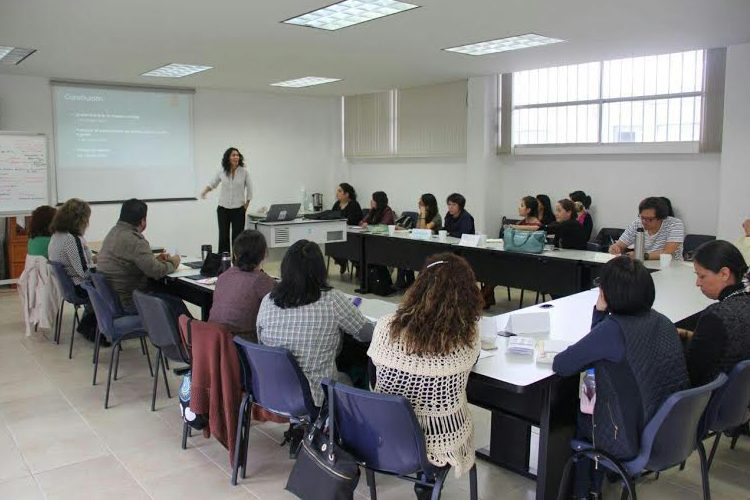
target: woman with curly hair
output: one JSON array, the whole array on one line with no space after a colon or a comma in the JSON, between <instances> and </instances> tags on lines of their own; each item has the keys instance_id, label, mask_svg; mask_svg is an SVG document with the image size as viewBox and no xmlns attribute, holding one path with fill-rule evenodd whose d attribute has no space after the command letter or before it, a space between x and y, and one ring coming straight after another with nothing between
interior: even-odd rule
<instances>
[{"instance_id":1,"label":"woman with curly hair","mask_svg":"<svg viewBox=\"0 0 750 500\"><path fill-rule=\"evenodd\" d=\"M42 256L48 259L48 249L51 236L50 225L56 213L56 208L46 205L38 207L32 212L28 235L27 255L34 256Z\"/></svg>"},{"instance_id":2,"label":"woman with curly hair","mask_svg":"<svg viewBox=\"0 0 750 500\"><path fill-rule=\"evenodd\" d=\"M410 400L425 437L428 460L437 467L448 465L453 467L457 476L469 471L474 465L475 452L472 421L467 401L466 388L470 370L478 358L480 347L478 324L483 304L474 273L464 258L449 253L431 256L395 313L384 317L377 323L368 353L376 369L375 392L401 395ZM425 492L417 491L419 497Z\"/></svg>"},{"instance_id":3,"label":"woman with curly hair","mask_svg":"<svg viewBox=\"0 0 750 500\"><path fill-rule=\"evenodd\" d=\"M221 167L210 182L201 192L201 198L205 199L209 192L221 185L217 213L219 233L218 253L229 252L234 241L244 229L246 211L252 198L252 186L249 173L244 164L244 157L237 148L231 147L224 152L221 163Z\"/></svg>"}]
</instances>

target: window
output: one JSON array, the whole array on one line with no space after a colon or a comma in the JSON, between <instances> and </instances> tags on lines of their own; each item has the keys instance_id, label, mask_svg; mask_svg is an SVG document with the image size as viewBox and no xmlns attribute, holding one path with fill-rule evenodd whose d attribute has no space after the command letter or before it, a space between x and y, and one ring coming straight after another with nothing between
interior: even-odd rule
<instances>
[{"instance_id":1,"label":"window","mask_svg":"<svg viewBox=\"0 0 750 500\"><path fill-rule=\"evenodd\" d=\"M512 79L512 139L514 145L648 143L671 142L696 142L700 140L705 92L704 85L705 51L697 50L664 55L630 58L516 72Z\"/></svg>"}]
</instances>

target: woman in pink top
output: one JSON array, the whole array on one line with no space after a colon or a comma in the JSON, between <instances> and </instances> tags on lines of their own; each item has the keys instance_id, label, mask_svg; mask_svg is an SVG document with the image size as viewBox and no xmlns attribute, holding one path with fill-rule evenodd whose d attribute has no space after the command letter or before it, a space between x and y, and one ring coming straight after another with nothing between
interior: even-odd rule
<instances>
[{"instance_id":1,"label":"woman in pink top","mask_svg":"<svg viewBox=\"0 0 750 500\"><path fill-rule=\"evenodd\" d=\"M361 226L366 227L371 224L376 225L391 225L395 224L395 216L393 211L388 205L389 200L386 193L382 191L377 191L372 194L372 199L370 203L370 210L367 216L360 224Z\"/></svg>"}]
</instances>

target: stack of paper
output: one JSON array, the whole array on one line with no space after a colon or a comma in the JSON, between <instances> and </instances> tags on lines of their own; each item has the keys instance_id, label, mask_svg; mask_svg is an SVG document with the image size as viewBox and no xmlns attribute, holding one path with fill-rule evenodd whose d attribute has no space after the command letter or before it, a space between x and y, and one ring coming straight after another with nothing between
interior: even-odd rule
<instances>
[{"instance_id":1,"label":"stack of paper","mask_svg":"<svg viewBox=\"0 0 750 500\"><path fill-rule=\"evenodd\" d=\"M521 336L517 336L509 338L508 343L507 351L516 354L533 356L536 342L537 341L533 338Z\"/></svg>"}]
</instances>

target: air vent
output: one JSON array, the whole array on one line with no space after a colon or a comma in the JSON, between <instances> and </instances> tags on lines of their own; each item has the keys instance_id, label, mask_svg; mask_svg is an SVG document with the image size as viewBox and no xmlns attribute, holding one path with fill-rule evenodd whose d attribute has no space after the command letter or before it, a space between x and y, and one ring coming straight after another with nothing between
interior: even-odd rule
<instances>
[{"instance_id":1,"label":"air vent","mask_svg":"<svg viewBox=\"0 0 750 500\"><path fill-rule=\"evenodd\" d=\"M327 231L326 234L326 240L327 242L334 241L341 241L345 238L344 237L343 231Z\"/></svg>"},{"instance_id":2,"label":"air vent","mask_svg":"<svg viewBox=\"0 0 750 500\"><path fill-rule=\"evenodd\" d=\"M274 241L275 245L280 245L285 244L290 242L290 232L289 228L276 228L274 234Z\"/></svg>"}]
</instances>

